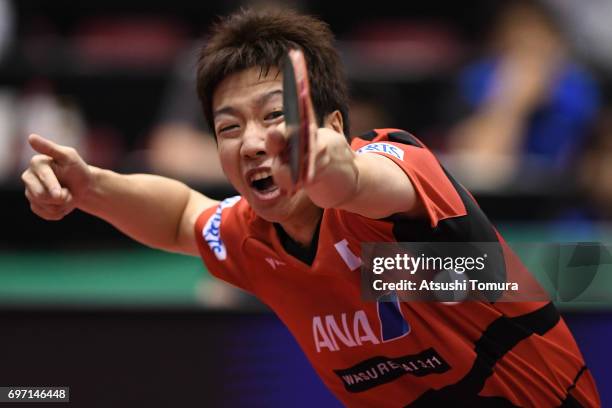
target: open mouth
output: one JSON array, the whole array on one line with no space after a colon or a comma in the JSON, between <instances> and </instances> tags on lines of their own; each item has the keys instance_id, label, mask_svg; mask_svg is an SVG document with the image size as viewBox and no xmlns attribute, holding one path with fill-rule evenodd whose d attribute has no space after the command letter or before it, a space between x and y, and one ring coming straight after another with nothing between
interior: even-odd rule
<instances>
[{"instance_id":1,"label":"open mouth","mask_svg":"<svg viewBox=\"0 0 612 408\"><path fill-rule=\"evenodd\" d=\"M266 169L262 169L252 173L249 178L251 187L258 193L262 196L267 196L277 191L278 187L275 183L270 170Z\"/></svg>"},{"instance_id":2,"label":"open mouth","mask_svg":"<svg viewBox=\"0 0 612 408\"><path fill-rule=\"evenodd\" d=\"M264 178L252 181L251 185L259 192L264 193L269 192L277 188L277 187L274 183L272 176L268 176Z\"/></svg>"}]
</instances>

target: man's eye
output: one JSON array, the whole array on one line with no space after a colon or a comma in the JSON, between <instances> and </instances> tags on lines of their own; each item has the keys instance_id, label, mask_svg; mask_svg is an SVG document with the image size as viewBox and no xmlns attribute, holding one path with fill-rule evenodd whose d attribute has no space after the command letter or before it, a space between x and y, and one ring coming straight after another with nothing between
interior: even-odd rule
<instances>
[{"instance_id":1,"label":"man's eye","mask_svg":"<svg viewBox=\"0 0 612 408\"><path fill-rule=\"evenodd\" d=\"M281 110L277 110L270 113L265 117L265 120L273 120L283 116L284 114L285 113Z\"/></svg>"},{"instance_id":2,"label":"man's eye","mask_svg":"<svg viewBox=\"0 0 612 408\"><path fill-rule=\"evenodd\" d=\"M228 126L222 127L219 129L219 133L224 132L238 128L238 125L230 125Z\"/></svg>"}]
</instances>

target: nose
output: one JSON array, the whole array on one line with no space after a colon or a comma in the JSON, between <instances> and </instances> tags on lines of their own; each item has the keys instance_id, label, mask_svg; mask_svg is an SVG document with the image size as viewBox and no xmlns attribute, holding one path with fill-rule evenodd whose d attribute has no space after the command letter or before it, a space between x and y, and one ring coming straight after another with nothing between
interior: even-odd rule
<instances>
[{"instance_id":1,"label":"nose","mask_svg":"<svg viewBox=\"0 0 612 408\"><path fill-rule=\"evenodd\" d=\"M252 159L266 155L266 128L256 123L248 123L243 135L243 141L241 147L241 154L243 157Z\"/></svg>"}]
</instances>

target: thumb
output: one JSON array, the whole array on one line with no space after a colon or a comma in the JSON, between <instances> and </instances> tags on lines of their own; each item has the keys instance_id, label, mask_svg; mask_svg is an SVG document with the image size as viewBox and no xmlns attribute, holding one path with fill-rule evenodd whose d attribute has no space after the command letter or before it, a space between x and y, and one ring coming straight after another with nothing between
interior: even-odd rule
<instances>
[{"instance_id":1,"label":"thumb","mask_svg":"<svg viewBox=\"0 0 612 408\"><path fill-rule=\"evenodd\" d=\"M64 163L70 160L68 147L57 144L39 135L35 134L31 134L28 139L28 141L31 146L36 152L49 156L53 159L59 164Z\"/></svg>"}]
</instances>

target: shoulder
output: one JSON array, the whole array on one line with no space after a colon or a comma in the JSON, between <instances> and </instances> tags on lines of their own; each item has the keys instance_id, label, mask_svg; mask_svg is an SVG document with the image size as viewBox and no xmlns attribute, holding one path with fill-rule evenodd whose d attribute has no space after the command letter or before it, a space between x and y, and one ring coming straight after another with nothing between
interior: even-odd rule
<instances>
[{"instance_id":1,"label":"shoulder","mask_svg":"<svg viewBox=\"0 0 612 408\"><path fill-rule=\"evenodd\" d=\"M235 286L252 293L253 287L243 263L242 249L244 242L248 238L253 213L247 201L240 196L235 196L224 200L202 212L197 221L195 227L196 240L200 254L209 272L215 276Z\"/></svg>"},{"instance_id":2,"label":"shoulder","mask_svg":"<svg viewBox=\"0 0 612 408\"><path fill-rule=\"evenodd\" d=\"M247 235L249 221L252 216L252 211L247 201L240 196L236 196L225 199L216 205L207 209L200 214L196 223L196 232L198 240L202 245L214 253L218 260L224 260L227 256L227 246L240 245L240 241Z\"/></svg>"},{"instance_id":3,"label":"shoulder","mask_svg":"<svg viewBox=\"0 0 612 408\"><path fill-rule=\"evenodd\" d=\"M374 129L361 135L353 137L351 140L351 146L354 150L358 150L362 147L375 143L389 142L394 143L398 143L421 148L426 147L419 139L409 132L404 130L391 128L382 128L380 129Z\"/></svg>"},{"instance_id":4,"label":"shoulder","mask_svg":"<svg viewBox=\"0 0 612 408\"><path fill-rule=\"evenodd\" d=\"M435 160L433 155L425 145L425 144L412 134L404 130L389 128L383 129L375 129L362 135L352 138L351 143L351 147L357 154L370 153L384 154L395 161L404 162L406 153L424 156Z\"/></svg>"},{"instance_id":5,"label":"shoulder","mask_svg":"<svg viewBox=\"0 0 612 408\"><path fill-rule=\"evenodd\" d=\"M411 133L400 129L375 129L365 134L352 139L351 146L357 154L377 154L385 156L393 161L408 177L416 193L426 212L432 227L436 226L439 220L464 215L466 211L464 203L458 191L458 186L443 167L433 153L428 149L424 143Z\"/></svg>"}]
</instances>

